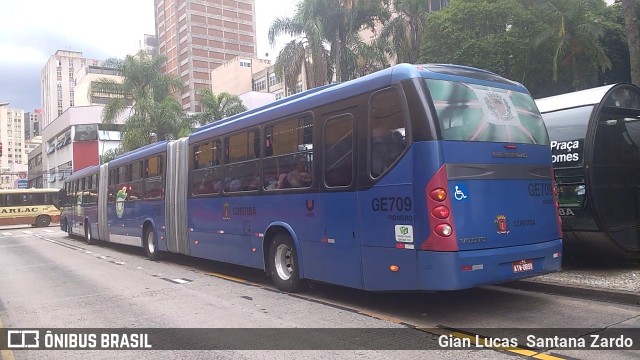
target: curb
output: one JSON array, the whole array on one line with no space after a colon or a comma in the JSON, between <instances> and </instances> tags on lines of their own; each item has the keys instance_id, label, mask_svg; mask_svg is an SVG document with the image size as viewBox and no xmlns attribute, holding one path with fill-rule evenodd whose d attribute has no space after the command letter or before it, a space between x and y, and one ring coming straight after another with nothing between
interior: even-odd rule
<instances>
[{"instance_id":1,"label":"curb","mask_svg":"<svg viewBox=\"0 0 640 360\"><path fill-rule=\"evenodd\" d=\"M500 287L518 290L537 292L573 297L606 302L610 302L638 306L640 305L640 294L622 290L605 289L586 287L579 287L571 285L554 284L550 283L527 280L520 280L496 285Z\"/></svg>"}]
</instances>

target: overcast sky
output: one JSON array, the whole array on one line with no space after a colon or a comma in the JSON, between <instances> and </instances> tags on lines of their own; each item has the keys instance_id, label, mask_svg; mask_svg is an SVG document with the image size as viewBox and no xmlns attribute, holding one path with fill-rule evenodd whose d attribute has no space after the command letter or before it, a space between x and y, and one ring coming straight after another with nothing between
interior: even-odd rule
<instances>
[{"instance_id":1,"label":"overcast sky","mask_svg":"<svg viewBox=\"0 0 640 360\"><path fill-rule=\"evenodd\" d=\"M111 57L123 58L127 54L133 52L144 34L155 34L153 0L2 0L0 7L0 102L10 102L10 107L31 111L36 108L40 108L40 73L49 58L58 49L81 51L84 57L96 59L105 59ZM257 54L262 58L268 53L270 59L274 59L279 49L273 49L268 45L267 30L275 17L292 16L297 0L255 0L256 5L257 39Z\"/></svg>"}]
</instances>

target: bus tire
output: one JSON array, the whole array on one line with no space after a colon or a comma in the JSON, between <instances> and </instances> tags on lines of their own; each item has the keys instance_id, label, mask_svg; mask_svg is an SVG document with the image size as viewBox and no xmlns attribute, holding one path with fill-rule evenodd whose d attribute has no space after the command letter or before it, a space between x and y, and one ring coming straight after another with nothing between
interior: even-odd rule
<instances>
[{"instance_id":1,"label":"bus tire","mask_svg":"<svg viewBox=\"0 0 640 360\"><path fill-rule=\"evenodd\" d=\"M269 270L274 284L279 290L287 292L295 292L300 291L303 287L304 283L300 276L297 252L292 239L287 233L280 232L274 236L269 251Z\"/></svg>"},{"instance_id":2,"label":"bus tire","mask_svg":"<svg viewBox=\"0 0 640 360\"><path fill-rule=\"evenodd\" d=\"M157 244L153 227L149 226L146 230L144 234L144 238L143 243L146 253L149 259L155 261L159 259L159 252L157 248Z\"/></svg>"},{"instance_id":3,"label":"bus tire","mask_svg":"<svg viewBox=\"0 0 640 360\"><path fill-rule=\"evenodd\" d=\"M86 242L88 245L92 245L95 244L95 240L92 236L91 229L89 224L85 222L85 238Z\"/></svg>"},{"instance_id":4,"label":"bus tire","mask_svg":"<svg viewBox=\"0 0 640 360\"><path fill-rule=\"evenodd\" d=\"M36 227L48 227L51 221L50 217L47 215L39 215L36 219Z\"/></svg>"}]
</instances>

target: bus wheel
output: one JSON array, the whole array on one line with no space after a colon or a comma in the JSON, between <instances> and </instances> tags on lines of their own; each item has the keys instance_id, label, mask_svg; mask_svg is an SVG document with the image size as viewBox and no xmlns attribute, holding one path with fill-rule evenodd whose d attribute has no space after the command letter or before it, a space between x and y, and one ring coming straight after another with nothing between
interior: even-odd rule
<instances>
[{"instance_id":1,"label":"bus wheel","mask_svg":"<svg viewBox=\"0 0 640 360\"><path fill-rule=\"evenodd\" d=\"M154 234L154 230L152 226L149 226L145 232L143 244L145 248L147 255L150 260L158 260L159 256Z\"/></svg>"},{"instance_id":2,"label":"bus wheel","mask_svg":"<svg viewBox=\"0 0 640 360\"><path fill-rule=\"evenodd\" d=\"M39 215L36 219L36 227L45 227L49 226L51 220L49 216L45 215Z\"/></svg>"},{"instance_id":3,"label":"bus wheel","mask_svg":"<svg viewBox=\"0 0 640 360\"><path fill-rule=\"evenodd\" d=\"M89 224L85 223L85 236L86 242L88 245L92 245L95 244L95 241L92 236L91 229Z\"/></svg>"},{"instance_id":4,"label":"bus wheel","mask_svg":"<svg viewBox=\"0 0 640 360\"><path fill-rule=\"evenodd\" d=\"M289 235L285 233L279 233L273 238L269 253L269 270L274 283L277 288L283 291L290 292L295 292L300 291L303 285L303 281L300 277L299 273L297 253L293 241Z\"/></svg>"}]
</instances>

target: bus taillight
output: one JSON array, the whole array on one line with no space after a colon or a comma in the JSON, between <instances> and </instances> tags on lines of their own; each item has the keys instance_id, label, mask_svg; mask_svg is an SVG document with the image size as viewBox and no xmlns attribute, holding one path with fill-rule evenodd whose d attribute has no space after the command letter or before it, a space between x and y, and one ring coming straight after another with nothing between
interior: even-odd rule
<instances>
[{"instance_id":1,"label":"bus taillight","mask_svg":"<svg viewBox=\"0 0 640 360\"><path fill-rule=\"evenodd\" d=\"M439 219L444 219L448 218L450 213L449 209L445 206L441 205L433 209L432 212L433 216L434 216Z\"/></svg>"},{"instance_id":2,"label":"bus taillight","mask_svg":"<svg viewBox=\"0 0 640 360\"><path fill-rule=\"evenodd\" d=\"M448 184L446 165L443 165L435 174L428 184L425 190L426 203L428 211L428 215L429 233L426 240L421 245L421 250L440 251L457 251L458 247L451 208L451 204L447 194Z\"/></svg>"},{"instance_id":3,"label":"bus taillight","mask_svg":"<svg viewBox=\"0 0 640 360\"><path fill-rule=\"evenodd\" d=\"M453 229L452 228L449 224L440 224L435 227L435 233L443 237L449 237L452 233Z\"/></svg>"},{"instance_id":4,"label":"bus taillight","mask_svg":"<svg viewBox=\"0 0 640 360\"><path fill-rule=\"evenodd\" d=\"M434 201L438 201L440 202L446 200L447 196L446 190L445 190L441 188L437 188L439 189L432 190L429 194L429 195Z\"/></svg>"}]
</instances>

